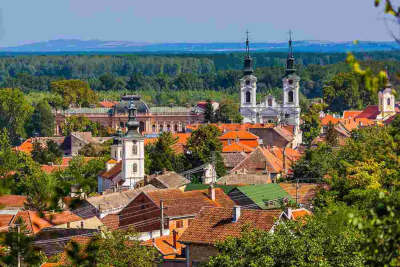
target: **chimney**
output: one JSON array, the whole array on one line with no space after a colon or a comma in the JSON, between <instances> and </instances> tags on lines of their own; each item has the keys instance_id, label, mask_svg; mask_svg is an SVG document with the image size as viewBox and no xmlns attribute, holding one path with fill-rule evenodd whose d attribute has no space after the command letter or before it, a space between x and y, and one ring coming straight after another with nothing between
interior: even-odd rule
<instances>
[{"instance_id":1,"label":"chimney","mask_svg":"<svg viewBox=\"0 0 400 267\"><path fill-rule=\"evenodd\" d=\"M233 210L232 222L237 222L239 219L241 215L241 207L239 206L235 206L234 205Z\"/></svg>"},{"instance_id":2,"label":"chimney","mask_svg":"<svg viewBox=\"0 0 400 267\"><path fill-rule=\"evenodd\" d=\"M213 184L210 184L210 186L208 190L208 194L210 199L213 201L215 201L215 189Z\"/></svg>"},{"instance_id":3,"label":"chimney","mask_svg":"<svg viewBox=\"0 0 400 267\"><path fill-rule=\"evenodd\" d=\"M177 232L175 229L172 231L173 237L173 246L176 250L177 246Z\"/></svg>"}]
</instances>

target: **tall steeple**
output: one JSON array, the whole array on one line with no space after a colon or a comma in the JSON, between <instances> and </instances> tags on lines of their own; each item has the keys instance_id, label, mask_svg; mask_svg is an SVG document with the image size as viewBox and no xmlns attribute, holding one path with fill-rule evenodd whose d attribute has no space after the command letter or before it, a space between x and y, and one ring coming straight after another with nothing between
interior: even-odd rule
<instances>
[{"instance_id":1,"label":"tall steeple","mask_svg":"<svg viewBox=\"0 0 400 267\"><path fill-rule=\"evenodd\" d=\"M244 61L244 70L243 68L244 75L249 75L253 74L252 61L252 59L250 55L249 37L249 33L247 30L246 32L246 55Z\"/></svg>"},{"instance_id":2,"label":"tall steeple","mask_svg":"<svg viewBox=\"0 0 400 267\"><path fill-rule=\"evenodd\" d=\"M129 111L127 126L128 130L126 136L126 137L131 138L138 137L142 137L140 133L139 132L139 123L136 119L136 112L137 110L135 105L134 104L133 100L131 100L128 109L128 113Z\"/></svg>"},{"instance_id":3,"label":"tall steeple","mask_svg":"<svg viewBox=\"0 0 400 267\"><path fill-rule=\"evenodd\" d=\"M289 34L289 51L287 59L286 68L286 76L291 74L295 73L296 70L294 66L294 62L295 60L293 54L292 37L292 32L290 29Z\"/></svg>"}]
</instances>

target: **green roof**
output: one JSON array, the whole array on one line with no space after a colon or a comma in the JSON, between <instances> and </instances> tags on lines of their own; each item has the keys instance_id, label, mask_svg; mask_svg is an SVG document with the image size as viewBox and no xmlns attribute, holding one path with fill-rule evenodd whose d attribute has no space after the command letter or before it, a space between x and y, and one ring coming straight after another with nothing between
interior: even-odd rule
<instances>
[{"instance_id":1,"label":"green roof","mask_svg":"<svg viewBox=\"0 0 400 267\"><path fill-rule=\"evenodd\" d=\"M209 185L205 184L197 184L191 183L187 185L186 184L185 191L201 190L204 190L209 188ZM215 188L220 188L224 190L225 194L229 193L232 190L238 186L226 185L215 185Z\"/></svg>"},{"instance_id":2,"label":"green roof","mask_svg":"<svg viewBox=\"0 0 400 267\"><path fill-rule=\"evenodd\" d=\"M277 184L263 184L259 185L251 185L238 187L236 188L254 202L258 206L262 209L267 209L272 207L267 202L271 200L275 200L285 198L291 199L290 195L280 186ZM276 207L279 202L274 202L274 207Z\"/></svg>"}]
</instances>

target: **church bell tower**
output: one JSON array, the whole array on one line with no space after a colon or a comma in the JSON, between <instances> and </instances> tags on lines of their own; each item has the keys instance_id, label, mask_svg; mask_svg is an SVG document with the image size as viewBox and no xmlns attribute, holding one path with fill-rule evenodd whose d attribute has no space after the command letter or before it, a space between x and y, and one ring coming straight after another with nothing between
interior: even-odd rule
<instances>
[{"instance_id":1,"label":"church bell tower","mask_svg":"<svg viewBox=\"0 0 400 267\"><path fill-rule=\"evenodd\" d=\"M253 68L253 61L250 55L250 47L249 43L248 32L247 31L246 46L246 56L245 54L243 73L244 75L242 79L240 79L240 98L241 102L240 107L240 112L244 118L244 122L251 122L255 120L254 114L252 114L251 110L256 108L257 105L256 100L257 82L257 78L252 74L254 73Z\"/></svg>"},{"instance_id":2,"label":"church bell tower","mask_svg":"<svg viewBox=\"0 0 400 267\"><path fill-rule=\"evenodd\" d=\"M124 181L123 186L125 187L134 188L136 184L140 181L144 179L144 138L139 132L139 123L136 119L136 107L131 99L128 111L129 113L127 125L128 130L126 134L122 139L122 178Z\"/></svg>"}]
</instances>

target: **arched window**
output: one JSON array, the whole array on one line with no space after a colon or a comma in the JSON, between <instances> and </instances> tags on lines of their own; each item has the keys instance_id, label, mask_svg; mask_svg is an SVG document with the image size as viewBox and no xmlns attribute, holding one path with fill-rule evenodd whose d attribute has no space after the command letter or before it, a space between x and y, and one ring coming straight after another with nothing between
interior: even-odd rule
<instances>
[{"instance_id":1,"label":"arched window","mask_svg":"<svg viewBox=\"0 0 400 267\"><path fill-rule=\"evenodd\" d=\"M178 132L178 124L175 124L174 127L174 132Z\"/></svg>"},{"instance_id":2,"label":"arched window","mask_svg":"<svg viewBox=\"0 0 400 267\"><path fill-rule=\"evenodd\" d=\"M137 172L137 163L133 163L132 168L132 172L135 173Z\"/></svg>"},{"instance_id":3,"label":"arched window","mask_svg":"<svg viewBox=\"0 0 400 267\"><path fill-rule=\"evenodd\" d=\"M246 85L250 85L250 80L246 80Z\"/></svg>"},{"instance_id":4,"label":"arched window","mask_svg":"<svg viewBox=\"0 0 400 267\"><path fill-rule=\"evenodd\" d=\"M152 132L155 133L156 131L156 126L154 123L152 126Z\"/></svg>"},{"instance_id":5,"label":"arched window","mask_svg":"<svg viewBox=\"0 0 400 267\"><path fill-rule=\"evenodd\" d=\"M391 105L391 102L389 97L387 100L387 105Z\"/></svg>"},{"instance_id":6,"label":"arched window","mask_svg":"<svg viewBox=\"0 0 400 267\"><path fill-rule=\"evenodd\" d=\"M171 131L171 127L168 123L167 127L167 131L170 132Z\"/></svg>"},{"instance_id":7,"label":"arched window","mask_svg":"<svg viewBox=\"0 0 400 267\"><path fill-rule=\"evenodd\" d=\"M272 105L272 98L269 98L268 101L268 106L271 107Z\"/></svg>"},{"instance_id":8,"label":"arched window","mask_svg":"<svg viewBox=\"0 0 400 267\"><path fill-rule=\"evenodd\" d=\"M246 103L250 103L251 101L251 95L250 91L247 91L246 94Z\"/></svg>"},{"instance_id":9,"label":"arched window","mask_svg":"<svg viewBox=\"0 0 400 267\"><path fill-rule=\"evenodd\" d=\"M289 103L293 103L294 100L294 96L293 91L289 91L288 94L288 101Z\"/></svg>"}]
</instances>

